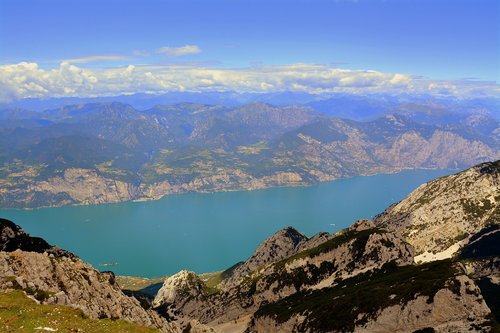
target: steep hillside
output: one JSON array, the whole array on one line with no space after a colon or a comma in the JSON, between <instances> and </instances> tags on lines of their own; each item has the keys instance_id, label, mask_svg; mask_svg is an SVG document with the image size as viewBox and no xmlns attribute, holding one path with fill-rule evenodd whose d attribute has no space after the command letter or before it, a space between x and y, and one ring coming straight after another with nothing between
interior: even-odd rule
<instances>
[{"instance_id":1,"label":"steep hillside","mask_svg":"<svg viewBox=\"0 0 500 333\"><path fill-rule=\"evenodd\" d=\"M0 219L0 291L20 290L41 303L48 304L68 305L81 310L83 314L91 319L122 319L143 326L154 327L164 332L177 332L176 326L168 323L154 312L143 308L136 299L124 295L115 281L115 275L111 272L99 272L71 253L49 245L42 239L29 236L17 226L8 220Z\"/></svg>"},{"instance_id":2,"label":"steep hillside","mask_svg":"<svg viewBox=\"0 0 500 333\"><path fill-rule=\"evenodd\" d=\"M448 258L458 250L461 244L465 244L472 235L491 225L500 224L500 161L481 164L456 174L437 179L422 185L400 202L390 207L373 220L376 224L385 228L402 234L406 241L413 245L418 256L416 260L426 261L438 258Z\"/></svg>"},{"instance_id":3,"label":"steep hillside","mask_svg":"<svg viewBox=\"0 0 500 333\"><path fill-rule=\"evenodd\" d=\"M356 277L344 280L332 287L304 292L300 292L276 302L262 306L255 314L246 332L268 332L272 331L291 332L488 332L490 323L485 318L491 313L481 296L480 290L470 278L465 275L450 262L444 261L418 266L407 266L399 269L386 265L380 271L366 273Z\"/></svg>"},{"instance_id":4,"label":"steep hillside","mask_svg":"<svg viewBox=\"0 0 500 333\"><path fill-rule=\"evenodd\" d=\"M65 306L49 304L40 304L35 300L31 299L22 291L16 290L7 292L0 292L0 331L5 332L28 333L40 331L58 332L95 332L118 333L156 333L160 332L159 330L142 326L121 320L114 320L108 319L94 320L89 318L80 310Z\"/></svg>"},{"instance_id":5,"label":"steep hillside","mask_svg":"<svg viewBox=\"0 0 500 333\"><path fill-rule=\"evenodd\" d=\"M174 319L181 323L194 318L203 323L215 326L245 318L249 318L260 306L302 291L321 289L343 279L355 276L364 272L378 269L386 263L391 262L396 265L409 265L413 260L412 249L398 238L377 229L369 221L360 221L344 232L334 236L318 245L298 252L297 237L289 237L290 233L299 234L295 230L288 228L279 232L261 245L249 260L237 267L223 273L221 281L213 286L209 286L193 273L184 271L166 279L154 300L153 305L161 315ZM258 257L261 263L254 266ZM278 248L271 244L282 244ZM287 252L282 249L295 249ZM244 266L246 270L237 270Z\"/></svg>"},{"instance_id":6,"label":"steep hillside","mask_svg":"<svg viewBox=\"0 0 500 333\"><path fill-rule=\"evenodd\" d=\"M360 220L350 227L335 234L321 233L311 238L306 237L291 227L283 229L263 242L247 260L206 279L192 272L184 271L166 278L151 304L161 315L174 320L181 326L194 319L227 332L465 332L489 332L498 325L498 283L500 276L500 255L497 244L500 222L496 215L497 201L491 201L492 207L483 204L500 193L498 183L498 162L480 164L457 174L441 178L423 185L400 203L393 206L376 218L377 225L367 220ZM444 256L415 257L413 243L422 251L427 253L456 238L454 231L457 227L467 231L470 235L462 240L464 245L452 258L440 260ZM468 200L488 209L481 215L460 214L454 206ZM426 220L415 231L421 233L413 237L405 230L412 227L413 216L426 216ZM430 195L425 202L417 201L416 192ZM407 208L405 216L393 210L400 205ZM421 209L428 213L423 215Z\"/></svg>"}]
</instances>

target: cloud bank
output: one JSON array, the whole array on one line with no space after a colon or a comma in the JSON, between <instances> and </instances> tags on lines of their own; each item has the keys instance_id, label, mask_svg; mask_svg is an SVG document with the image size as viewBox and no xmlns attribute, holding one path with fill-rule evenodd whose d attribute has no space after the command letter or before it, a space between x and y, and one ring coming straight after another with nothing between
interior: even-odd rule
<instances>
[{"instance_id":1,"label":"cloud bank","mask_svg":"<svg viewBox=\"0 0 500 333\"><path fill-rule=\"evenodd\" d=\"M171 65L165 66L133 66L103 69L86 69L67 62L62 62L57 69L42 69L35 63L22 62L0 66L0 104L27 98L76 97L92 97L139 93L163 93L177 91L205 92L211 91L264 92L279 92L288 91L318 94L327 93L347 93L366 94L370 93L451 95L461 97L500 96L500 87L497 83L464 80L456 81L443 81L429 80L409 75L388 73L366 70L351 70L335 68L326 65L308 64L294 64L279 66L265 66L234 69Z\"/></svg>"}]
</instances>

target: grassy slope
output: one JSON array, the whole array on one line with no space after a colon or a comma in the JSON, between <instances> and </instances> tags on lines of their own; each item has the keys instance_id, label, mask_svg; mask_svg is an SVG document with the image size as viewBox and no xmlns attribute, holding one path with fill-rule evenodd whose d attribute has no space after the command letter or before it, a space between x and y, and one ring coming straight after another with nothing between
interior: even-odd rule
<instances>
[{"instance_id":1,"label":"grassy slope","mask_svg":"<svg viewBox=\"0 0 500 333\"><path fill-rule=\"evenodd\" d=\"M150 278L130 276L116 276L116 280L122 290L124 289L134 291L138 291L159 283L162 284L167 276L160 277L154 278Z\"/></svg>"},{"instance_id":2,"label":"grassy slope","mask_svg":"<svg viewBox=\"0 0 500 333\"><path fill-rule=\"evenodd\" d=\"M28 298L22 291L13 291L9 292L0 292L0 332L14 332L18 333L29 332L42 332L51 330L42 328L50 328L59 332L82 332L131 333L147 333L160 332L154 329L142 327L122 320L113 321L109 319L95 320L89 319L79 310L70 307L57 305L41 305Z\"/></svg>"}]
</instances>

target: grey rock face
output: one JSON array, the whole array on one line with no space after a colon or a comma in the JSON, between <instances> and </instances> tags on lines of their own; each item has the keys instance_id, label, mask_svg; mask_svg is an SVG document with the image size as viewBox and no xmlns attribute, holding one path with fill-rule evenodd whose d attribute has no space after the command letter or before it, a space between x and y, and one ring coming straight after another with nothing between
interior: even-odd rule
<instances>
[{"instance_id":1,"label":"grey rock face","mask_svg":"<svg viewBox=\"0 0 500 333\"><path fill-rule=\"evenodd\" d=\"M271 263L273 263L288 257L296 253L308 239L308 238L292 227L288 227L281 230L263 242L255 251L252 256L241 265L235 268L232 274L232 279L237 280L253 271L259 267Z\"/></svg>"},{"instance_id":2,"label":"grey rock face","mask_svg":"<svg viewBox=\"0 0 500 333\"><path fill-rule=\"evenodd\" d=\"M402 234L405 240L414 246L417 256L425 252L435 254L445 252L442 256L433 259L449 257L460 249L458 242L463 241L465 245L469 236L478 232L489 225L500 224L500 161L481 164L459 173L434 180L422 185L400 202L390 207L374 219L375 224Z\"/></svg>"},{"instance_id":3,"label":"grey rock face","mask_svg":"<svg viewBox=\"0 0 500 333\"><path fill-rule=\"evenodd\" d=\"M176 327L168 323L154 312L143 309L137 300L124 295L114 280L114 273L101 273L79 259L67 257L58 257L48 253L25 252L17 250L13 252L0 252L0 289L4 290L13 288L22 289L32 294L42 303L66 305L81 309L86 315L93 319L109 318L114 319L122 319L145 326L149 326L158 328L165 332L176 332Z\"/></svg>"}]
</instances>

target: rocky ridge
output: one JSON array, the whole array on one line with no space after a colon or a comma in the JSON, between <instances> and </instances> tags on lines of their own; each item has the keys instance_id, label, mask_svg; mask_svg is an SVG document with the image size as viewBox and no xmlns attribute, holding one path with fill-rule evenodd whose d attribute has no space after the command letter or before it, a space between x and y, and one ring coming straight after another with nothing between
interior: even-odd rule
<instances>
[{"instance_id":1,"label":"rocky ridge","mask_svg":"<svg viewBox=\"0 0 500 333\"><path fill-rule=\"evenodd\" d=\"M263 304L275 301L304 290L320 289L347 277L351 277L366 271L377 269L387 262L392 261L397 265L407 265L413 261L412 248L398 238L376 229L370 221L360 221L342 233L334 236L319 245L304 249L299 252L300 245L305 243L309 240L292 228L286 228L265 241L246 262L226 273L226 279L212 289L204 288L200 279L193 273L182 272L166 279L162 287L156 296L153 303L156 308L165 311L168 317L173 317L182 322L190 318L195 318L201 322L213 326L236 320L252 314Z\"/></svg>"},{"instance_id":2,"label":"rocky ridge","mask_svg":"<svg viewBox=\"0 0 500 333\"><path fill-rule=\"evenodd\" d=\"M375 224L402 234L405 240L413 246L418 256L417 260L427 261L433 259L442 259L450 257L459 250L461 246L467 243L470 237L488 226L500 223L500 161L481 164L456 174L437 179L422 185L400 202L393 205L374 219Z\"/></svg>"},{"instance_id":3,"label":"rocky ridge","mask_svg":"<svg viewBox=\"0 0 500 333\"><path fill-rule=\"evenodd\" d=\"M342 281L338 285L304 293L299 293L262 307L256 312L246 332L403 332L417 332L421 330L432 332L484 332L489 330L488 316L491 312L481 295L480 290L472 280L447 262L443 263L438 262L417 267L409 266L398 269L387 266L378 271Z\"/></svg>"},{"instance_id":4,"label":"rocky ridge","mask_svg":"<svg viewBox=\"0 0 500 333\"><path fill-rule=\"evenodd\" d=\"M495 324L494 303L495 296L490 293L500 281L500 254L496 245L500 221L496 213L498 206L495 197L498 193L498 161L482 164L454 175L443 177L423 185L403 200L375 218L374 222L362 219L347 229L335 234L320 233L309 239L292 228L281 230L261 244L248 260L220 273L216 282L203 280L192 273L183 272L167 279L153 301L156 310L181 324L193 318L225 332L436 332L489 332ZM442 260L432 257L428 263L416 264L414 253L420 250L433 251L445 242L456 239L455 230L458 226L469 233L451 259ZM473 202L465 207L484 207L483 214L457 214L457 209L448 211L458 203L463 211L464 203ZM426 216L427 220L420 219L419 235L411 239L405 229L411 227L414 216ZM407 209L405 214L400 213L404 210L393 210L399 205ZM447 224L440 228L433 227L438 222ZM426 201L422 199L422 193L430 194Z\"/></svg>"}]
</instances>

